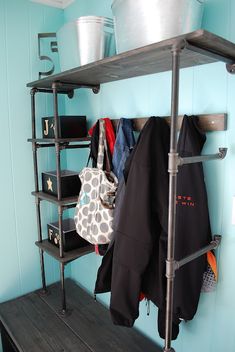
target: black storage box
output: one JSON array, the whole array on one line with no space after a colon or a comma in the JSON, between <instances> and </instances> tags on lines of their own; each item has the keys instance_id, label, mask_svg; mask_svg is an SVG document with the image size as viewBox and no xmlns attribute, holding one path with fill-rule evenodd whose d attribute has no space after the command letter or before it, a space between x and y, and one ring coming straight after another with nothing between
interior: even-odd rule
<instances>
[{"instance_id":1,"label":"black storage box","mask_svg":"<svg viewBox=\"0 0 235 352\"><path fill-rule=\"evenodd\" d=\"M63 220L62 225L63 247L64 251L69 251L73 249L84 247L89 245L89 243L84 239L78 235L75 228L75 224L74 219L68 218L70 219L67 219ZM51 223L47 224L48 234L48 241L58 247L59 247L60 242L59 231L59 224L60 223L56 222L55 223Z\"/></svg>"},{"instance_id":2,"label":"black storage box","mask_svg":"<svg viewBox=\"0 0 235 352\"><path fill-rule=\"evenodd\" d=\"M86 137L87 135L86 116L59 116L59 134L58 138L79 138ZM55 138L55 121L54 117L45 117L43 118L42 119L42 134L43 138Z\"/></svg>"},{"instance_id":3,"label":"black storage box","mask_svg":"<svg viewBox=\"0 0 235 352\"><path fill-rule=\"evenodd\" d=\"M64 198L79 195L80 190L81 186L81 182L79 177L79 173L77 172L66 170L61 170L61 197ZM50 171L46 172L42 172L42 191L55 196L57 196L58 195L57 190L57 184L56 171Z\"/></svg>"}]
</instances>

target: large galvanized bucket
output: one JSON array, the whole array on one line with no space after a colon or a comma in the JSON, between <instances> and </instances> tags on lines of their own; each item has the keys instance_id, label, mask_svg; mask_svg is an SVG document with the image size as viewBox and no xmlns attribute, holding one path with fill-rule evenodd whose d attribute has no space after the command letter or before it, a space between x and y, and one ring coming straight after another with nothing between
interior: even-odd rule
<instances>
[{"instance_id":1,"label":"large galvanized bucket","mask_svg":"<svg viewBox=\"0 0 235 352\"><path fill-rule=\"evenodd\" d=\"M115 45L113 24L113 20L108 18L95 16L84 16L66 24L57 32L57 39L61 70L63 71L102 59L107 56L111 56L115 54Z\"/></svg>"},{"instance_id":2,"label":"large galvanized bucket","mask_svg":"<svg viewBox=\"0 0 235 352\"><path fill-rule=\"evenodd\" d=\"M190 32L200 28L203 11L203 0L114 0L112 6L113 16L114 14L115 29L116 49L118 53L133 49L166 39Z\"/></svg>"}]
</instances>

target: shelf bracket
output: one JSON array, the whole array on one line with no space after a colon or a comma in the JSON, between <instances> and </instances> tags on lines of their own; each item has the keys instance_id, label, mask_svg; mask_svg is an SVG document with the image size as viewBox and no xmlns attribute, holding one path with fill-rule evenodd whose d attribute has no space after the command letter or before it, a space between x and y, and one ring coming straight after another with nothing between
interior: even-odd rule
<instances>
[{"instance_id":1,"label":"shelf bracket","mask_svg":"<svg viewBox=\"0 0 235 352\"><path fill-rule=\"evenodd\" d=\"M178 166L181 166L187 164L195 163L212 160L218 159L220 160L224 159L227 153L227 148L219 148L219 152L215 154L207 155L196 156L188 157L178 157Z\"/></svg>"},{"instance_id":2,"label":"shelf bracket","mask_svg":"<svg viewBox=\"0 0 235 352\"><path fill-rule=\"evenodd\" d=\"M226 64L226 68L228 72L228 73L233 74L235 74L235 63L231 64Z\"/></svg>"},{"instance_id":3,"label":"shelf bracket","mask_svg":"<svg viewBox=\"0 0 235 352\"><path fill-rule=\"evenodd\" d=\"M211 241L209 245L206 246L192 254L178 261L176 261L174 262L175 268L173 269L177 270L181 267L199 257L205 254L211 250L216 249L217 249L221 242L222 237L219 235L215 235L213 240Z\"/></svg>"},{"instance_id":4,"label":"shelf bracket","mask_svg":"<svg viewBox=\"0 0 235 352\"><path fill-rule=\"evenodd\" d=\"M92 90L94 94L98 94L100 90L100 86L99 84L97 85L87 84L69 83L60 81L56 81L52 83L52 92L54 88L55 89L56 89L58 93L64 91L68 93L68 97L71 98L73 97L73 91L76 89L85 88L90 89Z\"/></svg>"},{"instance_id":5,"label":"shelf bracket","mask_svg":"<svg viewBox=\"0 0 235 352\"><path fill-rule=\"evenodd\" d=\"M234 59L231 57L222 55L214 50L213 50L209 48L204 48L191 43L187 41L186 42L186 49L200 54L211 58L217 61L223 62L227 64L229 66L233 66L234 64Z\"/></svg>"},{"instance_id":6,"label":"shelf bracket","mask_svg":"<svg viewBox=\"0 0 235 352\"><path fill-rule=\"evenodd\" d=\"M188 256L185 257L178 261L174 260L166 260L166 277L169 279L173 279L175 276L175 271L179 269L186 264L201 256L205 254L211 250L216 249L218 248L221 242L222 236L220 235L215 235L212 241L206 246Z\"/></svg>"}]
</instances>

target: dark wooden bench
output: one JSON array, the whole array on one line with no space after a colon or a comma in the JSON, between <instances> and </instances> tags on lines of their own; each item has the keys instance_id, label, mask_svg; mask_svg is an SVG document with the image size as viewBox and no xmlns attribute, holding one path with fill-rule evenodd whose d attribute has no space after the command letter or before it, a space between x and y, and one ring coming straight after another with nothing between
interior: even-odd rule
<instances>
[{"instance_id":1,"label":"dark wooden bench","mask_svg":"<svg viewBox=\"0 0 235 352\"><path fill-rule=\"evenodd\" d=\"M94 299L71 280L66 280L67 300L68 306L71 311L65 316L61 315L59 311L61 304L60 287L59 283L49 286L49 293L46 295L41 295L40 290L7 302L0 304L0 313L3 349L4 352L63 352L159 352L163 350L134 329L114 326L111 321L108 310Z\"/></svg>"}]
</instances>

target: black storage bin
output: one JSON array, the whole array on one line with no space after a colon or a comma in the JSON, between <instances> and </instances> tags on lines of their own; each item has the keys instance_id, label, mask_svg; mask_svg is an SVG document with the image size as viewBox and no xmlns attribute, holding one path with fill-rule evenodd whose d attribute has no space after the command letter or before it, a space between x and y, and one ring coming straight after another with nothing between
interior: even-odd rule
<instances>
[{"instance_id":1,"label":"black storage bin","mask_svg":"<svg viewBox=\"0 0 235 352\"><path fill-rule=\"evenodd\" d=\"M59 134L58 138L82 138L87 136L86 116L60 116L58 117L59 121ZM45 138L55 138L55 118L51 116L52 117L46 117L42 118L42 137Z\"/></svg>"},{"instance_id":2,"label":"black storage bin","mask_svg":"<svg viewBox=\"0 0 235 352\"><path fill-rule=\"evenodd\" d=\"M89 243L78 235L75 228L75 224L74 219L69 218L64 220L63 220L62 224L63 248L65 252L74 249L84 247L89 245ZM57 222L53 222L55 223L51 223L47 224L48 234L48 241L58 247L59 247L60 242L59 233L59 223Z\"/></svg>"},{"instance_id":3,"label":"black storage bin","mask_svg":"<svg viewBox=\"0 0 235 352\"><path fill-rule=\"evenodd\" d=\"M68 170L61 170L61 197L64 198L79 195L80 190L81 186L81 182L79 177L79 173L77 172L72 171ZM50 171L46 172L43 172L42 175L42 191L52 195L57 196L57 184L56 171Z\"/></svg>"}]
</instances>

